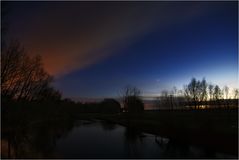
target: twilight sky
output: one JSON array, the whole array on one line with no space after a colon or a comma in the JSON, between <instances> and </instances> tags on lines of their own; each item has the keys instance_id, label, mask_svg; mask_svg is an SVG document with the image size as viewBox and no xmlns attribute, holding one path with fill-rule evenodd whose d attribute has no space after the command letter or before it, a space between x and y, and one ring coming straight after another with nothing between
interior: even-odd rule
<instances>
[{"instance_id":1,"label":"twilight sky","mask_svg":"<svg viewBox=\"0 0 239 160\"><path fill-rule=\"evenodd\" d=\"M180 89L183 85L188 83L193 76L199 79L205 77L207 81L222 86L227 85L231 88L238 86L238 2L8 2L8 10L7 20L9 24L9 37L18 39L24 46L28 50L29 54L38 54L42 55L45 68L51 74L55 76L54 86L62 92L64 97L76 98L81 97L114 97L118 96L121 89L128 84L134 85L141 89L144 95L154 95L165 89L170 89L174 86Z\"/></svg>"}]
</instances>

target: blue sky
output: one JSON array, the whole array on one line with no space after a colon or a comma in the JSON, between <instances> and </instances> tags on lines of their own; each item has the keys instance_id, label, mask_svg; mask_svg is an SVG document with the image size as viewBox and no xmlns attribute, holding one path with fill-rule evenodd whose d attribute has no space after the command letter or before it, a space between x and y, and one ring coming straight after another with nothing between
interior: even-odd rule
<instances>
[{"instance_id":1,"label":"blue sky","mask_svg":"<svg viewBox=\"0 0 239 160\"><path fill-rule=\"evenodd\" d=\"M145 95L150 94L157 94L166 89L170 89L174 86L180 89L183 85L188 83L193 76L199 79L205 77L207 81L222 86L227 85L231 88L238 87L238 6L237 2L102 2L67 2L37 2L42 4L40 6L33 2L29 3L11 2L12 12L9 19L13 27L10 30L10 35L15 36L28 48L30 52L41 54L45 63L46 69L55 76L54 86L62 92L65 97L117 97L121 89L128 84L137 86Z\"/></svg>"}]
</instances>

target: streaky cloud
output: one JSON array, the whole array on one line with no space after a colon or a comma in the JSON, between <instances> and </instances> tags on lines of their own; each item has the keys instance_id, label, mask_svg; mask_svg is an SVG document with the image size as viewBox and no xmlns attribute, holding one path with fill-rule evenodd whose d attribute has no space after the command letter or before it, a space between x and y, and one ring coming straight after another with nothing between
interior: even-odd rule
<instances>
[{"instance_id":1,"label":"streaky cloud","mask_svg":"<svg viewBox=\"0 0 239 160\"><path fill-rule=\"evenodd\" d=\"M26 45L30 52L34 53L41 54L43 58L45 67L49 73L55 76L62 76L76 70L79 70L96 63L110 56L116 52L112 52L139 40L143 36L159 28L163 29L177 23L182 23L196 17L201 15L205 12L206 6L199 3L179 3L179 5L175 5L175 3L165 2L100 2L96 3L90 2L75 2L70 3L64 2L54 3L50 3L47 5L42 5L34 12L32 16L22 17L20 16L26 16L19 13L19 17L24 21L19 24L18 29L22 29L22 32L18 34L18 38Z\"/></svg>"}]
</instances>

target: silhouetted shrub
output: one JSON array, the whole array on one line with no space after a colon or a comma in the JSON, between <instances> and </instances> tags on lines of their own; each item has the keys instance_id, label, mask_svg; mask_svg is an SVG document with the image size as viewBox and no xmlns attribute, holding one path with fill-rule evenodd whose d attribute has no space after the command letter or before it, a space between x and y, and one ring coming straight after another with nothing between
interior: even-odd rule
<instances>
[{"instance_id":1,"label":"silhouetted shrub","mask_svg":"<svg viewBox=\"0 0 239 160\"><path fill-rule=\"evenodd\" d=\"M127 98L126 96L125 103L125 111L128 112L133 113L137 112L141 112L144 111L144 104L142 100L138 97L134 96L128 96Z\"/></svg>"}]
</instances>

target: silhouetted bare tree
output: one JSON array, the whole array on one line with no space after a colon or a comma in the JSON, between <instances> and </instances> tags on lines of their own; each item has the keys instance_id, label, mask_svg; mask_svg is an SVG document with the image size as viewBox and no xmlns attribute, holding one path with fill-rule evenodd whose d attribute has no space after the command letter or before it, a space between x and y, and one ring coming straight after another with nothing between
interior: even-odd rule
<instances>
[{"instance_id":1,"label":"silhouetted bare tree","mask_svg":"<svg viewBox=\"0 0 239 160\"><path fill-rule=\"evenodd\" d=\"M15 41L9 44L9 46L7 46L5 50L2 51L1 60L1 86L2 92L1 92L3 96L8 96L12 95L10 93L14 91L16 93L22 79L23 78L21 74L22 74L23 70L24 67L22 65L26 58L26 55L23 48L20 46L19 42Z\"/></svg>"},{"instance_id":2,"label":"silhouetted bare tree","mask_svg":"<svg viewBox=\"0 0 239 160\"><path fill-rule=\"evenodd\" d=\"M15 99L20 100L40 100L44 96L49 99L51 97L50 95L54 95L54 98L60 97L60 93L49 86L53 78L44 70L40 56L35 56L31 57L27 55L24 49L18 41L12 41L6 48L2 53L1 62L1 95L5 98ZM49 91L51 94L49 95Z\"/></svg>"},{"instance_id":3,"label":"silhouetted bare tree","mask_svg":"<svg viewBox=\"0 0 239 160\"><path fill-rule=\"evenodd\" d=\"M140 97L140 93L141 93L139 89L135 87L129 86L127 86L123 89L122 94L123 102L124 106L124 110L127 112L140 112L144 110L144 106L143 102Z\"/></svg>"},{"instance_id":4,"label":"silhouetted bare tree","mask_svg":"<svg viewBox=\"0 0 239 160\"><path fill-rule=\"evenodd\" d=\"M229 100L228 101L229 87L228 86L224 86L223 88L224 102L225 107L228 107L229 108L228 102Z\"/></svg>"},{"instance_id":5,"label":"silhouetted bare tree","mask_svg":"<svg viewBox=\"0 0 239 160\"><path fill-rule=\"evenodd\" d=\"M214 86L211 84L209 84L208 89L209 95L209 99L212 100L213 98L213 94Z\"/></svg>"},{"instance_id":6,"label":"silhouetted bare tree","mask_svg":"<svg viewBox=\"0 0 239 160\"><path fill-rule=\"evenodd\" d=\"M207 99L207 86L208 86L206 81L204 77L203 79L199 84L199 90L200 98L199 96L200 100L201 101L206 101Z\"/></svg>"},{"instance_id":7,"label":"silhouetted bare tree","mask_svg":"<svg viewBox=\"0 0 239 160\"><path fill-rule=\"evenodd\" d=\"M196 78L192 78L190 83L188 85L184 86L184 90L185 96L192 100L194 104L195 109L196 109L198 104L199 104L198 102L202 103L202 102L207 100L207 86L208 86L206 81L204 77L201 82L199 79L197 82Z\"/></svg>"},{"instance_id":8,"label":"silhouetted bare tree","mask_svg":"<svg viewBox=\"0 0 239 160\"><path fill-rule=\"evenodd\" d=\"M190 102L191 98L190 97L189 90L187 85L184 85L183 88L183 92L185 99L186 97L187 102Z\"/></svg>"},{"instance_id":9,"label":"silhouetted bare tree","mask_svg":"<svg viewBox=\"0 0 239 160\"><path fill-rule=\"evenodd\" d=\"M239 89L234 89L233 93L234 91L234 99L239 99Z\"/></svg>"},{"instance_id":10,"label":"silhouetted bare tree","mask_svg":"<svg viewBox=\"0 0 239 160\"><path fill-rule=\"evenodd\" d=\"M217 84L214 88L213 96L215 100L219 100L222 96L222 92L219 86Z\"/></svg>"},{"instance_id":11,"label":"silhouetted bare tree","mask_svg":"<svg viewBox=\"0 0 239 160\"><path fill-rule=\"evenodd\" d=\"M190 83L187 85L189 97L193 100L195 109L196 109L197 105L197 102L199 98L199 93L198 95L199 91L198 93L199 89L199 86L200 82L199 82L194 78L192 78Z\"/></svg>"},{"instance_id":12,"label":"silhouetted bare tree","mask_svg":"<svg viewBox=\"0 0 239 160\"><path fill-rule=\"evenodd\" d=\"M167 90L163 90L161 93L161 100L160 98L161 102L161 106L165 107L169 109L173 109L173 95L168 92Z\"/></svg>"}]
</instances>

